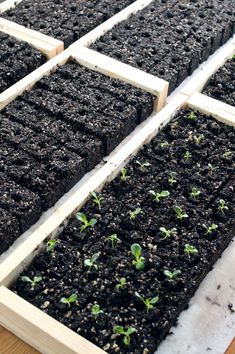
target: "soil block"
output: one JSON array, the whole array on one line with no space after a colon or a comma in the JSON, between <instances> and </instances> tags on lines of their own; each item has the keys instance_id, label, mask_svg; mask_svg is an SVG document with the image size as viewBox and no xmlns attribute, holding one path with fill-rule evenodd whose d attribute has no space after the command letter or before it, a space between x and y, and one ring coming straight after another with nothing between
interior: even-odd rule
<instances>
[{"instance_id":1,"label":"soil block","mask_svg":"<svg viewBox=\"0 0 235 354\"><path fill-rule=\"evenodd\" d=\"M91 48L144 71L169 81L169 94L189 75L221 45L227 41L234 33L235 15L235 9L231 7L231 0L206 2L203 0L192 1L186 0L180 1L170 0L164 1L154 0L150 5L130 17L117 25L92 44Z\"/></svg>"},{"instance_id":2,"label":"soil block","mask_svg":"<svg viewBox=\"0 0 235 354\"><path fill-rule=\"evenodd\" d=\"M187 308L189 301L206 275L229 243L234 233L235 192L234 170L235 154L235 129L192 110L180 110L173 119L149 144L145 146L120 174L99 193L100 205L91 198L82 209L88 221L94 218L93 227L82 228L83 224L79 215L73 217L53 245L37 256L29 268L20 275L32 278L39 276L43 278L34 286L20 277L13 287L13 291L40 309L111 354L120 353L149 354L153 353L175 323L181 311ZM141 246L142 268L136 268L135 259L131 251L131 246L136 243ZM134 328L129 345L123 342L124 337L114 331L115 326L123 326L124 330ZM143 300L152 299L152 306L147 307ZM98 312L94 312L94 305L99 305ZM93 263L88 263L94 255L96 259ZM71 294L75 296L73 301L69 302Z\"/></svg>"},{"instance_id":3,"label":"soil block","mask_svg":"<svg viewBox=\"0 0 235 354\"><path fill-rule=\"evenodd\" d=\"M206 87L203 92L206 95L221 101L230 105L235 106L235 55L234 57L227 61L224 66L219 69L210 79Z\"/></svg>"},{"instance_id":4,"label":"soil block","mask_svg":"<svg viewBox=\"0 0 235 354\"><path fill-rule=\"evenodd\" d=\"M2 16L7 19L30 28L41 32L45 34L64 41L66 47L76 40L83 36L102 23L132 3L135 0L117 0L114 2L110 0L82 0L75 2L71 0L61 0L53 2L49 0L36 1L32 0L24 0L13 9L6 11Z\"/></svg>"},{"instance_id":5,"label":"soil block","mask_svg":"<svg viewBox=\"0 0 235 354\"><path fill-rule=\"evenodd\" d=\"M17 40L13 37L0 32L0 93L1 93L15 83L27 75L46 62L46 57L38 50L32 47L28 43L21 41Z\"/></svg>"},{"instance_id":6,"label":"soil block","mask_svg":"<svg viewBox=\"0 0 235 354\"><path fill-rule=\"evenodd\" d=\"M140 121L144 119L152 112L154 97L146 92L106 76L87 69L74 62L71 62L61 67L55 72L39 81L30 92L23 94L4 108L0 114L0 171L4 177L1 181L1 189L5 196L0 203L0 207L12 213L18 219L21 233L31 226L39 217L42 210L46 210L50 207L82 178L84 174L92 169L128 135ZM102 90L98 89L101 84ZM15 238L19 235L15 234Z\"/></svg>"}]
</instances>

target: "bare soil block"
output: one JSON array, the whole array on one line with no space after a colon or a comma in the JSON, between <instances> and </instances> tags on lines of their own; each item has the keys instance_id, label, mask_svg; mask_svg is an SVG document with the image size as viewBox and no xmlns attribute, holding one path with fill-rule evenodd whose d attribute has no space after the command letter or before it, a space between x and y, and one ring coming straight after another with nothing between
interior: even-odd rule
<instances>
[{"instance_id":1,"label":"bare soil block","mask_svg":"<svg viewBox=\"0 0 235 354\"><path fill-rule=\"evenodd\" d=\"M228 0L221 2L215 0L209 3L204 1L194 1L184 0L179 2L174 0L160 1L155 0L148 6L117 25L96 41L91 47L93 49L152 74L169 81L169 91L170 93L189 75L218 48L230 38L234 32L235 16L235 10L231 6L231 2Z\"/></svg>"},{"instance_id":2,"label":"bare soil block","mask_svg":"<svg viewBox=\"0 0 235 354\"><path fill-rule=\"evenodd\" d=\"M47 0L40 1L24 0L16 6L16 7L5 12L2 16L7 19L15 22L24 26L38 31L63 41L66 47L81 37L86 34L106 20L132 3L135 0L117 0L114 2L110 0L87 0L89 1L84 0L75 2L71 0L61 0L54 2Z\"/></svg>"},{"instance_id":3,"label":"bare soil block","mask_svg":"<svg viewBox=\"0 0 235 354\"><path fill-rule=\"evenodd\" d=\"M43 278L34 286L19 278L13 288L16 293L40 309L109 353L153 353L175 323L180 312L185 308L201 282L231 240L234 231L235 187L232 168L235 161L235 129L213 119L188 109L179 111L170 123L147 145L136 156L116 178L99 194L101 206L90 199L82 210L89 221L93 218L98 222L92 227L81 230L83 224L74 216L55 242L54 246L39 254L28 269L20 275L32 278L36 276ZM136 242L142 247L143 269L136 269L130 246ZM129 345L124 344L122 335L114 333L114 326L123 326L125 330L134 328ZM67 298L76 293L77 299L68 304L62 298ZM138 294L145 300L155 299L149 309ZM92 308L94 304L99 304L101 312L95 314ZM87 262L96 254L96 259L89 269ZM181 208L180 214L176 212L175 207ZM232 152L224 156L224 150ZM121 285L119 279L124 279Z\"/></svg>"},{"instance_id":4,"label":"bare soil block","mask_svg":"<svg viewBox=\"0 0 235 354\"><path fill-rule=\"evenodd\" d=\"M33 71L41 65L46 62L46 57L38 50L32 47L25 42L17 40L13 37L6 34L0 32L0 93L7 89L25 76Z\"/></svg>"},{"instance_id":5,"label":"bare soil block","mask_svg":"<svg viewBox=\"0 0 235 354\"><path fill-rule=\"evenodd\" d=\"M208 83L203 92L206 95L221 101L230 105L235 106L235 55L234 57L227 61L224 66L219 69L210 79Z\"/></svg>"}]
</instances>

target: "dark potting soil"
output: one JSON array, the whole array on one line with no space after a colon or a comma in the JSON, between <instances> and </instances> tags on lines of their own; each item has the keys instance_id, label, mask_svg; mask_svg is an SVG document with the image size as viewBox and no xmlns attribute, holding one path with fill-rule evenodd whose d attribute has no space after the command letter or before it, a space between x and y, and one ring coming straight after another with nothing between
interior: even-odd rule
<instances>
[{"instance_id":1,"label":"dark potting soil","mask_svg":"<svg viewBox=\"0 0 235 354\"><path fill-rule=\"evenodd\" d=\"M19 223L20 232L24 231L38 219L42 211L50 207L79 180L109 153L134 129L136 125L150 114L153 108L154 97L146 92L82 67L75 63L71 62L60 68L54 73L38 82L31 92L25 93L2 110L0 114L0 156L1 196L0 207L13 215ZM2 230L0 242L0 254L6 249L14 238L19 237L17 232L6 241Z\"/></svg>"},{"instance_id":2,"label":"dark potting soil","mask_svg":"<svg viewBox=\"0 0 235 354\"><path fill-rule=\"evenodd\" d=\"M126 179L121 179L122 173L106 187L98 196L102 198L100 207L90 199L82 210L89 222L94 217L97 222L93 227L81 232L82 223L74 217L70 221L51 249L45 251L37 256L30 267L21 274L32 279L36 276L43 277L35 287L19 278L12 290L48 314L97 345L109 353L123 353L146 354L153 353L160 342L166 335L181 311L187 307L189 300L230 241L234 232L235 192L234 170L235 156L235 129L192 110L179 111L174 119L147 145L138 154L126 167ZM133 243L138 243L142 248L144 270L138 270L133 263L134 258L130 248ZM131 327L137 331L131 335L130 345L123 344L123 337L112 332L115 325L123 326L125 330ZM158 300L148 312L143 302L136 295L137 291L144 299L159 296ZM168 191L169 195L154 201L151 189L157 193ZM96 254L97 259L93 266L89 270L84 262ZM61 302L62 298L68 298L75 293L78 299L70 304ZM167 277L163 271L181 271L172 279ZM96 315L92 313L93 304L98 304L102 312ZM181 207L184 218L178 218L174 208ZM187 244L194 247L195 254L184 252ZM111 235L117 235L117 242L112 247ZM117 287L123 277L126 281L122 287ZM168 236L159 228L164 228L169 231ZM130 213L137 209L141 208L131 217Z\"/></svg>"},{"instance_id":3,"label":"dark potting soil","mask_svg":"<svg viewBox=\"0 0 235 354\"><path fill-rule=\"evenodd\" d=\"M222 67L212 76L203 92L206 95L219 100L230 105L235 106L235 55L233 58L227 61L223 67Z\"/></svg>"},{"instance_id":4,"label":"dark potting soil","mask_svg":"<svg viewBox=\"0 0 235 354\"><path fill-rule=\"evenodd\" d=\"M20 24L61 40L65 42L65 48L73 42L89 32L100 24L126 7L131 4L135 0L117 0L114 2L110 0L81 0L77 1L67 0L60 0L56 1L44 0L39 1L29 0L24 0L13 9L6 11L2 16L7 19L14 21Z\"/></svg>"},{"instance_id":5,"label":"dark potting soil","mask_svg":"<svg viewBox=\"0 0 235 354\"><path fill-rule=\"evenodd\" d=\"M6 34L0 32L0 93L2 92L44 63L46 62L46 57L38 50L30 46L28 43L16 40L15 38Z\"/></svg>"},{"instance_id":6,"label":"dark potting soil","mask_svg":"<svg viewBox=\"0 0 235 354\"><path fill-rule=\"evenodd\" d=\"M234 33L235 15L235 9L230 0L219 1L217 0L210 1L198 0L194 1L186 0L181 1L173 0L154 0L149 6L133 15L125 21L121 22L95 42L91 47L93 49L152 74L169 81L169 92L171 92L204 61L221 45L227 41L230 36Z\"/></svg>"}]
</instances>

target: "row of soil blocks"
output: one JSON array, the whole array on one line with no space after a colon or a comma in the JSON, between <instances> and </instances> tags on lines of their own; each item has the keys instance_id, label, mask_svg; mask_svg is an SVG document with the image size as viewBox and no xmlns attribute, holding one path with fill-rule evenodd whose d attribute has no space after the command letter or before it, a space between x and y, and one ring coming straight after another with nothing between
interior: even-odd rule
<instances>
[{"instance_id":1,"label":"row of soil blocks","mask_svg":"<svg viewBox=\"0 0 235 354\"><path fill-rule=\"evenodd\" d=\"M219 69L210 79L207 85L203 91L204 94L208 96L230 105L235 107L235 54L231 59L226 62L224 66Z\"/></svg>"},{"instance_id":2,"label":"row of soil blocks","mask_svg":"<svg viewBox=\"0 0 235 354\"><path fill-rule=\"evenodd\" d=\"M21 79L45 63L47 59L45 55L37 49L33 47L26 42L17 40L17 39L2 32L0 32L0 94Z\"/></svg>"},{"instance_id":3,"label":"row of soil blocks","mask_svg":"<svg viewBox=\"0 0 235 354\"><path fill-rule=\"evenodd\" d=\"M32 90L23 94L4 108L0 114L1 155L0 159L1 185L2 197L0 204L1 215L0 246L0 253L6 250L20 234L29 228L40 216L43 210L47 210L65 193L108 154L134 129L137 124L147 118L153 110L154 96L130 85L88 69L71 60L71 61L60 67L52 74L39 80Z\"/></svg>"},{"instance_id":4,"label":"row of soil blocks","mask_svg":"<svg viewBox=\"0 0 235 354\"><path fill-rule=\"evenodd\" d=\"M233 35L235 22L235 9L231 6L231 2L228 0L221 2L205 3L204 1L191 1L185 0L180 2L175 0L169 0L167 1L152 1L150 5L115 26L109 31L100 37L91 47L99 52L107 55L164 79L169 82L170 94L189 75L203 62Z\"/></svg>"},{"instance_id":5,"label":"row of soil blocks","mask_svg":"<svg viewBox=\"0 0 235 354\"><path fill-rule=\"evenodd\" d=\"M131 0L117 0L114 2L110 0L100 0L96 1L90 0L88 1L84 0L75 2L70 0L67 1L61 0L54 2L47 0L39 1L27 0L23 0L13 8L3 13L1 16L9 20L17 23L63 41L65 46L66 47L89 32L96 27L135 1Z\"/></svg>"},{"instance_id":6,"label":"row of soil blocks","mask_svg":"<svg viewBox=\"0 0 235 354\"><path fill-rule=\"evenodd\" d=\"M180 312L187 307L189 301L204 278L231 240L234 229L235 200L233 170L235 158L235 128L190 109L179 110L168 125L123 168L120 174L99 193L95 193L81 211L72 217L69 223L57 239L52 239L47 243L44 251L37 256L27 270L24 270L12 288L14 292L63 324L73 331L81 335L108 353L122 353L149 354L154 352L171 327L175 323Z\"/></svg>"}]
</instances>

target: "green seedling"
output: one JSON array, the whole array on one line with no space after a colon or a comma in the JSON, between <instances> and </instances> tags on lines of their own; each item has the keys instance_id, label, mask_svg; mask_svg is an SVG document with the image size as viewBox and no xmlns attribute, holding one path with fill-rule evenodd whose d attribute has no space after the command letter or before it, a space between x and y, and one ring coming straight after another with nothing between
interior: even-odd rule
<instances>
[{"instance_id":1,"label":"green seedling","mask_svg":"<svg viewBox=\"0 0 235 354\"><path fill-rule=\"evenodd\" d=\"M177 219L183 220L182 219L188 218L188 214L187 214L184 212L183 211L181 207L177 206L174 208L174 211L176 215Z\"/></svg>"},{"instance_id":2,"label":"green seedling","mask_svg":"<svg viewBox=\"0 0 235 354\"><path fill-rule=\"evenodd\" d=\"M118 290L119 290L123 288L124 286L125 288L126 282L126 278L120 278L119 283L114 287Z\"/></svg>"},{"instance_id":3,"label":"green seedling","mask_svg":"<svg viewBox=\"0 0 235 354\"><path fill-rule=\"evenodd\" d=\"M124 336L123 341L124 344L128 346L130 345L131 338L130 336L137 331L135 330L137 329L130 327L126 330L125 330L123 326L116 326L113 328L113 332L116 334L119 334Z\"/></svg>"},{"instance_id":4,"label":"green seedling","mask_svg":"<svg viewBox=\"0 0 235 354\"><path fill-rule=\"evenodd\" d=\"M173 129L173 130L177 128L178 128L179 124L178 121L175 121L171 123L171 129Z\"/></svg>"},{"instance_id":5,"label":"green seedling","mask_svg":"<svg viewBox=\"0 0 235 354\"><path fill-rule=\"evenodd\" d=\"M113 234L109 236L106 238L106 241L110 241L113 249L114 248L115 248L117 244L121 242L122 241L118 238L117 234Z\"/></svg>"},{"instance_id":6,"label":"green seedling","mask_svg":"<svg viewBox=\"0 0 235 354\"><path fill-rule=\"evenodd\" d=\"M167 148L170 144L166 141L164 141L160 143L160 147L163 149Z\"/></svg>"},{"instance_id":7,"label":"green seedling","mask_svg":"<svg viewBox=\"0 0 235 354\"><path fill-rule=\"evenodd\" d=\"M135 259L131 263L136 266L134 267L138 270L143 270L145 265L144 260L145 258L141 256L142 252L142 249L140 245L136 243L135 243L131 245L131 249L132 255L133 255Z\"/></svg>"},{"instance_id":8,"label":"green seedling","mask_svg":"<svg viewBox=\"0 0 235 354\"><path fill-rule=\"evenodd\" d=\"M196 119L196 115L192 110L192 113L191 111L187 117L189 120L195 120Z\"/></svg>"},{"instance_id":9,"label":"green seedling","mask_svg":"<svg viewBox=\"0 0 235 354\"><path fill-rule=\"evenodd\" d=\"M201 192L198 188L194 187L192 187L192 192L191 190L190 196L195 199L201 194Z\"/></svg>"},{"instance_id":10,"label":"green seedling","mask_svg":"<svg viewBox=\"0 0 235 354\"><path fill-rule=\"evenodd\" d=\"M183 157L184 157L184 158L187 162L192 156L192 154L188 151L186 151Z\"/></svg>"},{"instance_id":11,"label":"green seedling","mask_svg":"<svg viewBox=\"0 0 235 354\"><path fill-rule=\"evenodd\" d=\"M218 227L219 226L213 223L212 225L208 227L204 224L202 225L205 230L206 230L205 235L212 234Z\"/></svg>"},{"instance_id":12,"label":"green seedling","mask_svg":"<svg viewBox=\"0 0 235 354\"><path fill-rule=\"evenodd\" d=\"M131 220L135 220L137 216L141 213L142 213L142 209L141 208L137 208L133 211L131 211L129 212L130 218Z\"/></svg>"},{"instance_id":13,"label":"green seedling","mask_svg":"<svg viewBox=\"0 0 235 354\"><path fill-rule=\"evenodd\" d=\"M94 204L96 204L99 209L101 209L101 202L104 198L103 197L99 197L96 192L92 191L94 192L90 192L91 197L92 195L92 200Z\"/></svg>"},{"instance_id":14,"label":"green seedling","mask_svg":"<svg viewBox=\"0 0 235 354\"><path fill-rule=\"evenodd\" d=\"M40 276L34 276L32 280L30 277L26 276L21 276L20 279L23 283L24 282L31 284L31 290L34 290L35 286L41 282L43 278Z\"/></svg>"},{"instance_id":15,"label":"green seedling","mask_svg":"<svg viewBox=\"0 0 235 354\"><path fill-rule=\"evenodd\" d=\"M169 184L172 185L177 182L176 178L177 174L178 173L173 171L169 173L168 180Z\"/></svg>"},{"instance_id":16,"label":"green seedling","mask_svg":"<svg viewBox=\"0 0 235 354\"><path fill-rule=\"evenodd\" d=\"M142 163L138 161L136 161L136 163L139 167L139 168L142 172L146 171L147 167L151 166L151 163L147 162L149 161L146 161Z\"/></svg>"},{"instance_id":17,"label":"green seedling","mask_svg":"<svg viewBox=\"0 0 235 354\"><path fill-rule=\"evenodd\" d=\"M135 292L135 296L141 300L144 304L146 308L147 313L149 313L149 311L153 309L154 305L159 301L159 297L157 296L156 296L152 298L148 298L144 299L138 292Z\"/></svg>"},{"instance_id":18,"label":"green seedling","mask_svg":"<svg viewBox=\"0 0 235 354\"><path fill-rule=\"evenodd\" d=\"M121 169L121 174L120 179L123 181L125 181L131 177L129 176L127 176L127 170L125 167Z\"/></svg>"},{"instance_id":19,"label":"green seedling","mask_svg":"<svg viewBox=\"0 0 235 354\"><path fill-rule=\"evenodd\" d=\"M218 169L220 168L217 166L213 166L213 165L209 163L208 165L209 173L211 174L213 173Z\"/></svg>"},{"instance_id":20,"label":"green seedling","mask_svg":"<svg viewBox=\"0 0 235 354\"><path fill-rule=\"evenodd\" d=\"M162 235L162 240L164 240L170 238L172 236L176 235L177 231L177 229L175 227L171 229L167 229L164 227L160 227L159 230L161 231Z\"/></svg>"},{"instance_id":21,"label":"green seedling","mask_svg":"<svg viewBox=\"0 0 235 354\"><path fill-rule=\"evenodd\" d=\"M60 299L60 302L64 304L68 305L68 307L70 307L72 303L76 303L78 297L77 294L73 293L75 294L72 294L67 298L64 297Z\"/></svg>"},{"instance_id":22,"label":"green seedling","mask_svg":"<svg viewBox=\"0 0 235 354\"><path fill-rule=\"evenodd\" d=\"M92 315L96 316L95 317L102 313L103 313L103 311L100 307L100 305L96 304L95 303L92 307L91 311Z\"/></svg>"},{"instance_id":23,"label":"green seedling","mask_svg":"<svg viewBox=\"0 0 235 354\"><path fill-rule=\"evenodd\" d=\"M180 270L176 270L172 272L168 270L166 270L165 269L164 274L169 281L173 281L175 278L181 274L181 271Z\"/></svg>"},{"instance_id":24,"label":"green seedling","mask_svg":"<svg viewBox=\"0 0 235 354\"><path fill-rule=\"evenodd\" d=\"M170 192L168 191L163 191L159 192L159 193L152 190L151 191L150 189L149 194L153 196L153 201L160 202L160 200L169 196L170 194Z\"/></svg>"},{"instance_id":25,"label":"green seedling","mask_svg":"<svg viewBox=\"0 0 235 354\"><path fill-rule=\"evenodd\" d=\"M87 267L89 267L88 272L93 268L98 269L98 266L95 264L100 255L100 253L95 253L95 255L94 253L90 259L85 259L84 261L84 265Z\"/></svg>"},{"instance_id":26,"label":"green seedling","mask_svg":"<svg viewBox=\"0 0 235 354\"><path fill-rule=\"evenodd\" d=\"M76 214L76 218L81 222L82 222L82 226L80 227L80 231L81 233L87 229L88 228L92 228L97 222L97 220L93 218L88 221L86 215L83 213L80 212Z\"/></svg>"},{"instance_id":27,"label":"green seedling","mask_svg":"<svg viewBox=\"0 0 235 354\"><path fill-rule=\"evenodd\" d=\"M224 152L222 156L226 158L227 157L231 156L232 155L232 151L228 150Z\"/></svg>"},{"instance_id":28,"label":"green seedling","mask_svg":"<svg viewBox=\"0 0 235 354\"><path fill-rule=\"evenodd\" d=\"M224 211L229 209L227 205L226 205L224 200L222 199L220 199L219 202L218 210L223 214L224 214Z\"/></svg>"},{"instance_id":29,"label":"green seedling","mask_svg":"<svg viewBox=\"0 0 235 354\"><path fill-rule=\"evenodd\" d=\"M191 255L195 255L198 254L198 250L193 246L188 244L185 244L185 246L184 250L185 254L187 254L190 259Z\"/></svg>"},{"instance_id":30,"label":"green seedling","mask_svg":"<svg viewBox=\"0 0 235 354\"><path fill-rule=\"evenodd\" d=\"M54 249L57 241L54 239L52 239L48 241L47 244L46 251L49 252L54 252Z\"/></svg>"},{"instance_id":31,"label":"green seedling","mask_svg":"<svg viewBox=\"0 0 235 354\"><path fill-rule=\"evenodd\" d=\"M194 136L194 140L197 146L198 145L199 145L203 139L204 137L204 135L200 134L202 135L196 135Z\"/></svg>"}]
</instances>

